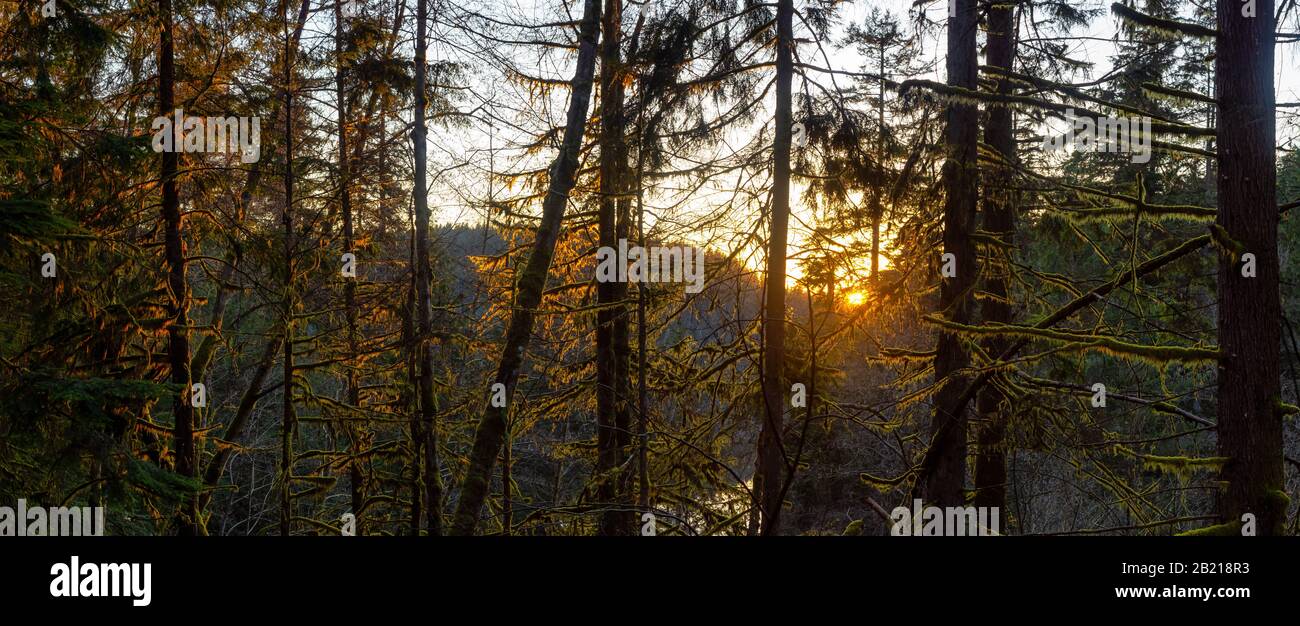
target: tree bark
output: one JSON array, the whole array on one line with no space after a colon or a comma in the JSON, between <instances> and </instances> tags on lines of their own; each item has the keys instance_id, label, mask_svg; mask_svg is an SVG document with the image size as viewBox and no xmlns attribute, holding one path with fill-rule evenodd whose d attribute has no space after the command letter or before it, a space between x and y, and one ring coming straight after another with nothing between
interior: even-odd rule
<instances>
[{"instance_id":1,"label":"tree bark","mask_svg":"<svg viewBox=\"0 0 1300 626\"><path fill-rule=\"evenodd\" d=\"M786 466L782 443L783 415L788 390L784 384L787 239L790 190L790 161L792 133L793 31L793 0L779 0L777 10L776 109L775 113L774 174L771 208L771 228L767 258L763 335L763 350L762 387L764 402L764 420L760 431L754 487L761 514L760 535L767 536L779 534L782 483Z\"/></svg>"},{"instance_id":2,"label":"tree bark","mask_svg":"<svg viewBox=\"0 0 1300 626\"><path fill-rule=\"evenodd\" d=\"M409 278L402 310L402 343L405 349L407 384L398 403L409 413L409 434L411 458L408 466L410 473L410 508L408 522L408 532L410 536L418 536L423 512L421 501L424 497L425 492L422 486L422 460L421 452L424 439L420 413L416 404L419 395L418 346L415 333L415 276L413 272ZM414 264L414 246L411 246L411 263Z\"/></svg>"},{"instance_id":3,"label":"tree bark","mask_svg":"<svg viewBox=\"0 0 1300 626\"><path fill-rule=\"evenodd\" d=\"M1004 444L1008 413L1003 404L1005 398L996 385L985 385L977 398L977 411L982 425L979 432L975 468L975 506L997 507L1000 520L1005 519L1007 474ZM990 171L984 194L984 230L1009 245L1013 242L1016 229L1016 195L1011 188L1012 176L1009 168L995 167ZM989 10L986 53L989 66L1012 70L1016 52L1017 27L1014 6L994 5ZM1009 268L1005 263L990 259L985 266L987 298L981 303L981 315L985 322L1011 323L1014 314L1007 300ZM990 107L984 141L1009 162L1017 161L1012 107ZM993 355L1001 354L1011 344L1006 338L996 338L987 342L986 351ZM999 78L996 93L1009 96L1013 90L1011 81ZM990 250L989 257L1001 253L995 250ZM1000 521L999 528L1007 528Z\"/></svg>"},{"instance_id":4,"label":"tree bark","mask_svg":"<svg viewBox=\"0 0 1300 626\"><path fill-rule=\"evenodd\" d=\"M628 319L624 303L628 294L628 283L619 281L597 283L597 324L595 332L597 372L596 397L597 444L596 495L601 511L598 532L603 535L626 535L631 528L624 491L623 468L627 459L628 429L627 387ZM605 0L601 60L600 204L598 218L599 246L618 250L619 240L627 237L626 201L628 168L623 124L624 104L623 71L621 65L622 0Z\"/></svg>"},{"instance_id":5,"label":"tree bark","mask_svg":"<svg viewBox=\"0 0 1300 626\"><path fill-rule=\"evenodd\" d=\"M570 192L574 186L591 95L599 35L601 9L600 0L585 0L577 62L560 153L551 167L549 184L535 240L524 269L517 283L516 298L494 382L505 387L506 406L498 407L488 404L478 426L451 531L454 535L468 535L474 533L482 506L487 494L493 466L504 439L505 418L510 406L532 332L536 310L541 304L543 292Z\"/></svg>"},{"instance_id":6,"label":"tree bark","mask_svg":"<svg viewBox=\"0 0 1300 626\"><path fill-rule=\"evenodd\" d=\"M343 2L339 0L334 5L335 35L335 92L337 107L337 147L339 180L338 203L343 223L343 252L356 255L353 217L350 192L351 177L348 124L348 107L345 83L344 36L346 24L342 10ZM343 286L346 323L346 336L349 365L346 376L346 402L351 408L360 406L360 393L356 362L358 351L358 315L356 299L356 279L345 277ZM343 429L348 434L349 458L349 487L352 513L355 517L357 534L364 535L364 504L365 500L364 479L358 459L362 444L360 428L348 419Z\"/></svg>"},{"instance_id":7,"label":"tree bark","mask_svg":"<svg viewBox=\"0 0 1300 626\"><path fill-rule=\"evenodd\" d=\"M870 267L870 278L873 282L878 279L879 267L880 229L883 211L883 199L888 184L884 177L884 165L887 161L885 135L885 75L889 68L886 65L886 41L882 36L878 46L878 87L877 112L878 120L877 154L876 158L880 176L870 201L870 215L872 231Z\"/></svg>"},{"instance_id":8,"label":"tree bark","mask_svg":"<svg viewBox=\"0 0 1300 626\"><path fill-rule=\"evenodd\" d=\"M945 140L947 156L943 169L943 185L946 193L943 222L943 253L955 256L956 276L942 279L939 312L953 322L969 323L972 291L976 275L976 261L971 237L974 227L977 199L977 170L978 110L974 104L954 101L947 106ZM940 331L934 367L936 386L930 445L936 449L935 461L923 476L927 501L938 506L963 506L967 455L967 418L959 400L966 381L957 373L969 364L969 354L955 333ZM947 84L972 90L976 89L976 41L977 25L975 0L955 0L956 14L949 17L947 49Z\"/></svg>"},{"instance_id":9,"label":"tree bark","mask_svg":"<svg viewBox=\"0 0 1300 626\"><path fill-rule=\"evenodd\" d=\"M188 306L188 289L183 232L184 227L176 179L181 149L179 138L180 129L173 128L172 150L162 152L160 176L162 197L161 213L165 234L165 256L168 269L168 313L172 321L168 328L168 353L171 382L179 387L173 399L175 466L177 474L196 479L198 462L194 439L194 413L191 401L191 390ZM159 0L160 28L159 55L159 114L170 118L173 114L175 75L172 0ZM191 536L201 533L196 493L183 502L178 517L178 534Z\"/></svg>"},{"instance_id":10,"label":"tree bark","mask_svg":"<svg viewBox=\"0 0 1300 626\"><path fill-rule=\"evenodd\" d=\"M1275 95L1273 87L1275 17L1273 0L1256 0L1254 16L1243 17L1243 4L1235 0L1217 0L1216 89L1219 99L1217 135L1217 185L1219 206L1216 221L1230 239L1255 258L1255 277L1243 276L1243 264L1235 253L1220 258L1218 277L1218 333L1224 357L1220 365L1218 385L1218 455L1228 458L1220 475L1226 487L1219 497L1219 512L1227 523L1241 523L1243 514L1255 515L1258 534L1269 535L1282 533L1287 505L1282 454L1282 418L1280 406L1280 360L1281 318L1277 240L1275 129Z\"/></svg>"},{"instance_id":11,"label":"tree bark","mask_svg":"<svg viewBox=\"0 0 1300 626\"><path fill-rule=\"evenodd\" d=\"M647 353L648 331L646 323L647 291L645 282L637 286L637 435L638 473L638 508L643 516L650 511L650 493L648 459L648 428ZM644 250L647 246L644 227L644 192L645 138L644 115L647 104L645 94L641 94L637 115L637 157L635 177L637 241Z\"/></svg>"},{"instance_id":12,"label":"tree bark","mask_svg":"<svg viewBox=\"0 0 1300 626\"><path fill-rule=\"evenodd\" d=\"M414 203L416 215L416 261L417 333L419 368L419 393L420 417L423 434L423 452L426 524L426 530L430 536L442 535L441 509L442 487L438 459L435 417L431 336L431 296L430 291L431 273L428 236L430 221L427 180L426 94L427 0L418 0L415 49L416 91L413 137L415 165L414 184Z\"/></svg>"},{"instance_id":13,"label":"tree bark","mask_svg":"<svg viewBox=\"0 0 1300 626\"><path fill-rule=\"evenodd\" d=\"M284 205L282 217L284 252L284 291L282 305L282 313L285 329L283 347L283 386L280 472L281 476L280 521L280 535L285 536L291 535L293 514L292 497L293 439L296 433L296 418L293 401L293 376L294 370L293 347L294 341L293 324L294 316L293 263L294 243L292 214L293 196L293 157L294 151L292 131L292 40L286 32L284 62L284 102L285 134Z\"/></svg>"}]
</instances>

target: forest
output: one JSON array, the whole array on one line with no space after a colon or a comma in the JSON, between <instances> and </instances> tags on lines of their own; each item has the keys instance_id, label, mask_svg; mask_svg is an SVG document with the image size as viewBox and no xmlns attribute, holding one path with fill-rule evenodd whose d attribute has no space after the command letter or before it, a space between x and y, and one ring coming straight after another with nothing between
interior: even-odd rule
<instances>
[{"instance_id":1,"label":"forest","mask_svg":"<svg viewBox=\"0 0 1300 626\"><path fill-rule=\"evenodd\" d=\"M1300 8L1294 0L227 0L4 0L0 7L0 536L28 533L20 507L90 507L96 534L481 536L1300 535L1300 255Z\"/></svg>"}]
</instances>

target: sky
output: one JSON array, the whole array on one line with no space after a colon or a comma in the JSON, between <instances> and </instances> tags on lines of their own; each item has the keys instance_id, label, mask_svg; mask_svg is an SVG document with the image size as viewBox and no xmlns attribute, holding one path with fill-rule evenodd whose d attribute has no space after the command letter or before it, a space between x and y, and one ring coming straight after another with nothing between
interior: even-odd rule
<instances>
[{"instance_id":1,"label":"sky","mask_svg":"<svg viewBox=\"0 0 1300 626\"><path fill-rule=\"evenodd\" d=\"M542 99L525 86L488 71L473 90L472 100L461 107L463 111L489 100L501 104L503 113L490 123L485 118L467 128L435 129L431 132L431 159L444 161L450 169L438 170L431 164L431 206L436 207L435 219L443 223L483 224L481 201L488 196L488 172L544 167L554 156L554 150L543 150L529 157L521 157L517 147L539 128L562 125L569 92L558 88ZM1104 75L1109 69L1108 57L1117 49L1111 39L1118 30L1118 20L1108 10L1109 2L1089 1L1079 6L1104 9L1068 52L1071 57L1095 63L1094 69L1078 79L1083 80ZM1275 79L1278 102L1300 102L1300 77L1297 44L1278 46ZM850 1L841 6L839 26L833 40L840 39L849 23L861 24L874 6L894 12L910 29L909 0ZM556 20L556 3L545 0L508 0L487 5L498 9L494 15L519 22L548 22ZM574 54L558 50L527 68L527 72L560 80L570 79ZM801 226L812 221L810 212L798 201L802 187L797 182L792 192L791 253L804 246L809 232ZM862 69L861 60L852 48L825 47L834 69L853 71ZM944 45L944 31L940 28L922 37L923 58L938 60ZM472 58L463 47L435 41L429 52L431 58ZM694 244L718 247L720 233L693 232ZM941 21L947 5L936 0L926 9L931 20ZM499 198L521 193L499 182L491 186L493 195ZM704 192L691 201L707 212L712 201ZM944 79L942 62L934 64L936 74L916 78ZM805 45L804 62L824 62ZM1279 127L1279 137L1295 138L1295 128ZM568 4L575 20L580 17L581 5L575 2ZM799 278L798 262L790 264L792 282ZM761 256L756 253L748 260L752 268L761 265ZM691 0L653 0L660 5ZM654 226L656 215L647 217L648 228ZM727 189L714 189L713 194L727 194ZM807 4L808 0L796 0L796 7ZM628 14L641 9L628 7Z\"/></svg>"}]
</instances>

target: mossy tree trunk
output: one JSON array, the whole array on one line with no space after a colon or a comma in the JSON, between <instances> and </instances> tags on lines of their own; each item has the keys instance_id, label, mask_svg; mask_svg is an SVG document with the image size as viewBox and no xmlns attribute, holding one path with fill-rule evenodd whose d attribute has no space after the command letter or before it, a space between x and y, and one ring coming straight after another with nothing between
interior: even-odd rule
<instances>
[{"instance_id":1,"label":"mossy tree trunk","mask_svg":"<svg viewBox=\"0 0 1300 626\"><path fill-rule=\"evenodd\" d=\"M335 33L334 37L335 71L335 92L337 111L338 205L343 224L343 252L356 255L354 224L350 187L352 182L349 149L349 110L346 86L344 34L346 26L343 11L343 2L339 0L334 6ZM355 279L346 278L343 286L346 324L347 357L351 364L346 373L346 401L349 407L360 407L360 383L356 367L359 350L358 317ZM349 418L343 429L348 438L349 456L349 492L352 512L356 519L357 534L365 535L364 513L365 489L359 456L362 449L361 429Z\"/></svg>"},{"instance_id":2,"label":"mossy tree trunk","mask_svg":"<svg viewBox=\"0 0 1300 626\"><path fill-rule=\"evenodd\" d=\"M604 535L625 535L631 530L630 503L626 501L622 468L626 465L629 439L627 366L629 333L626 301L629 289L625 281L606 281L597 283L597 324L595 332L597 380L596 389L597 453L596 476L596 498L602 509L598 531ZM624 90L620 48L622 40L622 0L605 0L601 57L600 167L599 246L617 250L620 238L626 239L628 228L626 215L628 167L624 128Z\"/></svg>"},{"instance_id":3,"label":"mossy tree trunk","mask_svg":"<svg viewBox=\"0 0 1300 626\"><path fill-rule=\"evenodd\" d=\"M997 507L1001 516L1005 518L1007 472L1006 467L1005 438L1009 409L1004 403L1006 399L996 384L982 386L977 399L977 410L980 420L974 478L976 490L974 500L976 506ZM994 167L987 179L988 183L984 190L984 230L1009 246L1015 241L1017 198L1012 188L1013 178L1009 168ZM988 10L987 61L990 66L1013 70L1016 50L1017 25L1014 6L996 5ZM981 314L985 322L1010 323L1014 319L1008 298L1008 283L1011 267L997 259L1003 254L1011 255L1011 248L1001 251L990 248L985 257L990 260L985 267L987 297L981 302ZM1015 163L1017 158L1014 131L1013 109L1009 107L991 107L988 115L984 141L1010 163ZM984 346L988 354L998 356L1010 346L1010 339L993 337ZM997 94L1010 95L1013 89L1010 79L998 79ZM1007 528L1001 522L998 528Z\"/></svg>"},{"instance_id":4,"label":"mossy tree trunk","mask_svg":"<svg viewBox=\"0 0 1300 626\"><path fill-rule=\"evenodd\" d=\"M171 321L168 327L168 354L171 382L178 387L172 402L174 424L175 472L188 478L196 478L198 463L194 439L194 413L191 401L191 389L188 305L188 289L183 232L184 228L176 178L179 167L179 128L173 128L172 150L162 152L160 177L162 188L161 216L163 220L165 257L168 270L167 287L168 292L167 311ZM159 0L160 37L159 42L159 109L162 116L171 117L174 109L175 74L172 0ZM201 533L197 495L185 498L178 516L178 534L195 535Z\"/></svg>"},{"instance_id":5,"label":"mossy tree trunk","mask_svg":"<svg viewBox=\"0 0 1300 626\"><path fill-rule=\"evenodd\" d=\"M585 0L580 30L577 63L571 85L571 94L560 151L550 169L550 179L535 239L522 273L517 280L516 297L493 384L504 385L506 401L504 407L489 402L479 423L451 529L453 535L468 535L474 532L488 490L494 464L504 440L506 419L531 337L536 313L541 301L570 193L575 183L593 84L601 19L601 0Z\"/></svg>"},{"instance_id":6,"label":"mossy tree trunk","mask_svg":"<svg viewBox=\"0 0 1300 626\"><path fill-rule=\"evenodd\" d=\"M294 174L293 163L294 149L293 138L292 39L286 30L283 61L284 99L284 203L282 215L282 225L284 252L284 262L282 312L284 329L283 348L283 379L280 474L280 516L279 531L283 537L292 533L293 506L293 440L296 433L296 416L294 408L294 290L293 286L294 266L293 260L295 244L293 229ZM288 15L282 15L286 24ZM285 2L283 12L288 10Z\"/></svg>"},{"instance_id":7,"label":"mossy tree trunk","mask_svg":"<svg viewBox=\"0 0 1300 626\"><path fill-rule=\"evenodd\" d=\"M1216 89L1219 99L1217 138L1218 227L1247 254L1254 255L1254 276L1249 276L1242 258L1225 254L1220 260L1218 276L1218 332L1223 358L1219 369L1218 392L1218 455L1229 458L1220 475L1226 486L1218 506L1227 523L1240 522L1244 514L1254 514L1259 534L1281 534L1286 512L1285 482L1282 452L1282 417L1280 409L1280 362L1281 318L1277 240L1275 136L1275 95L1273 87L1275 17L1273 0L1255 0L1255 15L1243 16L1243 4L1235 0L1217 0Z\"/></svg>"},{"instance_id":8,"label":"mossy tree trunk","mask_svg":"<svg viewBox=\"0 0 1300 626\"><path fill-rule=\"evenodd\" d=\"M972 293L976 278L976 257L971 237L975 224L978 189L977 182L978 111L976 105L963 101L953 101L947 104L945 138L947 155L942 174L945 197L943 221L943 248L938 254L953 254L956 276L941 278L939 313L950 321L966 324L970 321ZM967 456L967 420L961 396L967 382L959 372L969 364L969 353L956 333L941 330L933 368L936 386L930 444L933 450L923 476L926 501L939 506L963 506ZM977 53L976 48L977 20L975 0L955 0L955 15L949 15L947 47L947 85L976 90Z\"/></svg>"},{"instance_id":9,"label":"mossy tree trunk","mask_svg":"<svg viewBox=\"0 0 1300 626\"><path fill-rule=\"evenodd\" d=\"M437 450L438 444L435 411L431 330L431 271L428 235L430 224L430 214L428 205L426 109L427 105L427 63L426 56L427 40L428 0L418 0L417 7L415 53L416 88L413 137L415 165L414 182L414 204L416 215L416 247L417 349L419 373L419 408L422 436L423 466L426 530L430 536L442 535L441 509L442 489Z\"/></svg>"}]
</instances>

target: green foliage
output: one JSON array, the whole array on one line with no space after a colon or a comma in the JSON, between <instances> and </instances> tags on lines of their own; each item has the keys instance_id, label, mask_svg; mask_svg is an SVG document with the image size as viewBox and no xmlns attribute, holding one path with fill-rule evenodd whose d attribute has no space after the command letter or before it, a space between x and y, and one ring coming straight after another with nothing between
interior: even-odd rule
<instances>
[{"instance_id":1,"label":"green foliage","mask_svg":"<svg viewBox=\"0 0 1300 626\"><path fill-rule=\"evenodd\" d=\"M1225 523L1207 526L1179 533L1178 536L1187 536L1191 537L1206 536L1240 536L1242 525L1241 521L1234 521Z\"/></svg>"}]
</instances>

